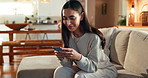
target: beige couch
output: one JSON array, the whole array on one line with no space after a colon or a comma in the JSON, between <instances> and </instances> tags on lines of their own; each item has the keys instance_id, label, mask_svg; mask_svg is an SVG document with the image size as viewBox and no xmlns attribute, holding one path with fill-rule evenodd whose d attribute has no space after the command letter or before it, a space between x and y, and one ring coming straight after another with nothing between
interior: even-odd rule
<instances>
[{"instance_id":1,"label":"beige couch","mask_svg":"<svg viewBox=\"0 0 148 78\"><path fill-rule=\"evenodd\" d=\"M100 29L103 33L107 39L107 42L105 50L106 53L110 58L112 62L116 67L118 70L118 77L116 78L148 78L148 32L131 30L125 30L116 28L112 27L114 28L108 28ZM37 56L27 57L23 58L17 72L17 78L51 78L53 77L53 73L56 67L60 65L58 59L53 55L49 56Z\"/></svg>"}]
</instances>

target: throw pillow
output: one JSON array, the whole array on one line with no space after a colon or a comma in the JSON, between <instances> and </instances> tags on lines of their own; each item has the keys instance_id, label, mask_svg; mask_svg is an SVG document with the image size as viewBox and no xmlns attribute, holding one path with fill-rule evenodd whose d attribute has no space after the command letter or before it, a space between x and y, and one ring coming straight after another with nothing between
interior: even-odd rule
<instances>
[{"instance_id":1,"label":"throw pillow","mask_svg":"<svg viewBox=\"0 0 148 78\"><path fill-rule=\"evenodd\" d=\"M112 37L113 39L113 35L116 30L116 27L110 27L108 28L101 28L99 29L103 34L106 40L106 45L104 49L105 54L108 56L109 56L110 52L109 47L110 49L111 41Z\"/></svg>"},{"instance_id":2,"label":"throw pillow","mask_svg":"<svg viewBox=\"0 0 148 78\"><path fill-rule=\"evenodd\" d=\"M130 35L129 41L128 45L129 45L127 50L127 54L126 55L124 64L125 70L135 73L140 74L148 74L147 72L148 68L148 32L140 31L132 31ZM148 77L143 77L146 78Z\"/></svg>"},{"instance_id":3,"label":"throw pillow","mask_svg":"<svg viewBox=\"0 0 148 78\"><path fill-rule=\"evenodd\" d=\"M124 63L125 58L127 50L128 45L129 35L131 32L130 30L118 30L115 34L112 40L111 46L110 50L111 50L110 56L111 60L112 61L119 64L123 65Z\"/></svg>"}]
</instances>

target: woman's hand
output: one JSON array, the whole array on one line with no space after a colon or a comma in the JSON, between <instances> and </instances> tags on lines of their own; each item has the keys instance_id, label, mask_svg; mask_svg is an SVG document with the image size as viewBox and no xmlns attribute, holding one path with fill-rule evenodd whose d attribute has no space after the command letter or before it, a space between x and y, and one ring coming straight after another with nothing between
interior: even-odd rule
<instances>
[{"instance_id":1,"label":"woman's hand","mask_svg":"<svg viewBox=\"0 0 148 78\"><path fill-rule=\"evenodd\" d=\"M57 51L55 50L54 52L58 59L61 61L63 60L65 56L64 56L63 52L59 51Z\"/></svg>"},{"instance_id":2,"label":"woman's hand","mask_svg":"<svg viewBox=\"0 0 148 78\"><path fill-rule=\"evenodd\" d=\"M75 60L80 60L81 58L81 54L74 50L75 49L69 48L63 48L61 49L65 51L64 54L65 52L65 57Z\"/></svg>"},{"instance_id":3,"label":"woman's hand","mask_svg":"<svg viewBox=\"0 0 148 78\"><path fill-rule=\"evenodd\" d=\"M59 60L63 60L64 58L64 57L75 60L80 60L82 55L73 49L71 48L62 48L63 51L55 51L55 55L57 56Z\"/></svg>"}]
</instances>

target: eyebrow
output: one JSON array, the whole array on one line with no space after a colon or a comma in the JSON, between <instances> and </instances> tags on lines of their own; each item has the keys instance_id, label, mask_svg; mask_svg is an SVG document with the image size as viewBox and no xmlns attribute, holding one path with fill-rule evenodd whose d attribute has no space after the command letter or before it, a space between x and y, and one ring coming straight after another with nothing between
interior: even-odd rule
<instances>
[{"instance_id":1,"label":"eyebrow","mask_svg":"<svg viewBox=\"0 0 148 78\"><path fill-rule=\"evenodd\" d=\"M68 16L71 17L76 17L74 15L70 15L72 16ZM62 16L65 17L67 16Z\"/></svg>"},{"instance_id":2,"label":"eyebrow","mask_svg":"<svg viewBox=\"0 0 148 78\"><path fill-rule=\"evenodd\" d=\"M76 17L74 15L70 15L72 16L68 16L71 17Z\"/></svg>"}]
</instances>

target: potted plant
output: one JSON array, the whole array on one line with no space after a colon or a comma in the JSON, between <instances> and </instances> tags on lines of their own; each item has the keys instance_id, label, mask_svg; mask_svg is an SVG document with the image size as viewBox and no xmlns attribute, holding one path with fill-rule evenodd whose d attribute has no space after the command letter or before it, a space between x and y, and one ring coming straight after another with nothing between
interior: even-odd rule
<instances>
[{"instance_id":1,"label":"potted plant","mask_svg":"<svg viewBox=\"0 0 148 78\"><path fill-rule=\"evenodd\" d=\"M48 17L47 16L46 20L50 20L52 18Z\"/></svg>"},{"instance_id":2,"label":"potted plant","mask_svg":"<svg viewBox=\"0 0 148 78\"><path fill-rule=\"evenodd\" d=\"M123 26L127 25L126 24L126 16L121 15L121 19L118 23L118 25Z\"/></svg>"},{"instance_id":3,"label":"potted plant","mask_svg":"<svg viewBox=\"0 0 148 78\"><path fill-rule=\"evenodd\" d=\"M51 18L49 17L46 18L48 24L49 23L50 23Z\"/></svg>"}]
</instances>

